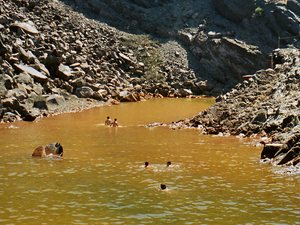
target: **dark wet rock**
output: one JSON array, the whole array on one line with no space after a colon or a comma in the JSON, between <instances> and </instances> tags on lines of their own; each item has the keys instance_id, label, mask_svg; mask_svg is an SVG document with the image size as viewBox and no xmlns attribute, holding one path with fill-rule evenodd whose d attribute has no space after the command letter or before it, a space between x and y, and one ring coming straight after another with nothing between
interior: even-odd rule
<instances>
[{"instance_id":1,"label":"dark wet rock","mask_svg":"<svg viewBox=\"0 0 300 225\"><path fill-rule=\"evenodd\" d=\"M34 99L33 107L44 110L48 110L47 102L45 98L43 97L41 97L39 98L35 100Z\"/></svg>"},{"instance_id":2,"label":"dark wet rock","mask_svg":"<svg viewBox=\"0 0 300 225\"><path fill-rule=\"evenodd\" d=\"M51 95L46 98L47 105L49 102L50 104L63 105L65 102L65 98L63 96L55 94Z\"/></svg>"},{"instance_id":3,"label":"dark wet rock","mask_svg":"<svg viewBox=\"0 0 300 225\"><path fill-rule=\"evenodd\" d=\"M2 118L3 122L7 123L12 122L13 122L21 120L20 116L17 114L10 112L5 112L3 115L3 120Z\"/></svg>"},{"instance_id":4,"label":"dark wet rock","mask_svg":"<svg viewBox=\"0 0 300 225\"><path fill-rule=\"evenodd\" d=\"M23 115L22 119L25 121L31 122L35 120L37 118L41 116L40 111L39 109L35 108L31 108L31 109L26 112L28 113L23 113Z\"/></svg>"},{"instance_id":5,"label":"dark wet rock","mask_svg":"<svg viewBox=\"0 0 300 225\"><path fill-rule=\"evenodd\" d=\"M288 163L294 160L300 156L300 147L298 146L296 146L294 147L288 151L278 164L279 165L283 165Z\"/></svg>"},{"instance_id":6,"label":"dark wet rock","mask_svg":"<svg viewBox=\"0 0 300 225\"><path fill-rule=\"evenodd\" d=\"M276 153L278 153L280 149L281 149L283 145L281 144L265 144L263 149L261 153L261 159L267 159L265 158L271 159L275 157Z\"/></svg>"},{"instance_id":7,"label":"dark wet rock","mask_svg":"<svg viewBox=\"0 0 300 225\"><path fill-rule=\"evenodd\" d=\"M62 64L60 64L57 71L57 76L62 79L64 80L68 80L73 78L73 76L72 71L70 67Z\"/></svg>"}]
</instances>

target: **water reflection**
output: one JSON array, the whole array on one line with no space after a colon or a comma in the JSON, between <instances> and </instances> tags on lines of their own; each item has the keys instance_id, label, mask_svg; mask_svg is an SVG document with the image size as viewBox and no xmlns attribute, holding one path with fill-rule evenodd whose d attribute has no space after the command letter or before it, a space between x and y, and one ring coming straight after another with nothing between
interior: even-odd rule
<instances>
[{"instance_id":1,"label":"water reflection","mask_svg":"<svg viewBox=\"0 0 300 225\"><path fill-rule=\"evenodd\" d=\"M16 123L17 129L6 129L8 125L1 126L0 179L0 223L7 224L247 224L295 224L300 221L299 202L299 177L295 176L288 177L273 173L271 167L258 161L260 148L249 145L249 141L233 137L201 136L196 130L170 130L164 127L160 128L148 129L140 125L155 121L168 122L190 116L210 105L210 101L164 100L93 109L83 113L63 115L42 120L37 123ZM65 155L63 160L30 158L34 147L56 141L63 143ZM117 129L102 125L107 115L118 118L121 124ZM167 184L167 190L160 190L161 183ZM149 167L144 167L144 161L149 161ZM173 162L170 167L165 166L167 161Z\"/></svg>"}]
</instances>

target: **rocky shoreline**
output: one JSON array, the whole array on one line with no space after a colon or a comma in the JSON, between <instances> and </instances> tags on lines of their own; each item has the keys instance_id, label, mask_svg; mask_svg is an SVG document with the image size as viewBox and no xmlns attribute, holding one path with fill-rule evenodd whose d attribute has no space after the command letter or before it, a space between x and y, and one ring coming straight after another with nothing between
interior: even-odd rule
<instances>
[{"instance_id":1,"label":"rocky shoreline","mask_svg":"<svg viewBox=\"0 0 300 225\"><path fill-rule=\"evenodd\" d=\"M52 0L35 1L31 0L12 0L8 1L0 0L0 9L1 13L0 20L0 94L1 98L0 121L5 122L12 122L18 120L32 121L39 117L70 111L74 111L98 105L122 102L132 102L155 97L183 97L193 94L204 94L207 86L206 82L197 78L193 71L179 64L168 64L162 61L159 54L160 44L153 41L146 35L133 35L119 31L109 26L87 18L58 1Z\"/></svg>"},{"instance_id":2,"label":"rocky shoreline","mask_svg":"<svg viewBox=\"0 0 300 225\"><path fill-rule=\"evenodd\" d=\"M202 133L220 135L233 135L256 138L264 146L261 155L261 159L264 160L270 159L273 164L298 166L300 172L300 125L299 121L300 117L300 96L299 92L300 88L300 51L296 48L278 49L274 51L273 62L273 68L258 71L254 74L244 76L244 81L229 92L216 98L216 104L193 118L178 122L176 126L172 125L173 128L182 127L194 127L199 129Z\"/></svg>"}]
</instances>

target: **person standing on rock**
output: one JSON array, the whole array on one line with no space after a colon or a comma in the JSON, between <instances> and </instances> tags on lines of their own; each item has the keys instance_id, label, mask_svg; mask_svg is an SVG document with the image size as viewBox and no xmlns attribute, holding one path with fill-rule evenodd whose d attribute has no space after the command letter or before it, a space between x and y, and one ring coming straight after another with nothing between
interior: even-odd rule
<instances>
[{"instance_id":1,"label":"person standing on rock","mask_svg":"<svg viewBox=\"0 0 300 225\"><path fill-rule=\"evenodd\" d=\"M113 122L111 124L112 127L118 127L118 123L116 117Z\"/></svg>"},{"instance_id":2,"label":"person standing on rock","mask_svg":"<svg viewBox=\"0 0 300 225\"><path fill-rule=\"evenodd\" d=\"M105 122L105 125L110 126L111 126L112 122L109 116L107 116L107 118Z\"/></svg>"}]
</instances>

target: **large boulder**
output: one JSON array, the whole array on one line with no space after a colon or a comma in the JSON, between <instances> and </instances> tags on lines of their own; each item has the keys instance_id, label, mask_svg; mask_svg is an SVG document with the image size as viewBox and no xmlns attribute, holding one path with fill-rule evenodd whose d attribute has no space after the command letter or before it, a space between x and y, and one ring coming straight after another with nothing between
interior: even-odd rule
<instances>
[{"instance_id":1,"label":"large boulder","mask_svg":"<svg viewBox=\"0 0 300 225\"><path fill-rule=\"evenodd\" d=\"M274 157L279 150L281 149L283 145L281 144L266 144L263 149L261 153L261 159L266 159L266 158L270 159L274 158Z\"/></svg>"},{"instance_id":2,"label":"large boulder","mask_svg":"<svg viewBox=\"0 0 300 225\"><path fill-rule=\"evenodd\" d=\"M300 156L300 147L298 146L296 146L294 147L287 152L287 153L281 160L278 164L279 165L288 164L286 163L292 162L292 161Z\"/></svg>"},{"instance_id":3,"label":"large boulder","mask_svg":"<svg viewBox=\"0 0 300 225\"><path fill-rule=\"evenodd\" d=\"M87 86L81 86L83 87L78 87L75 92L75 96L76 95L81 98L92 98L94 93L93 89Z\"/></svg>"}]
</instances>

